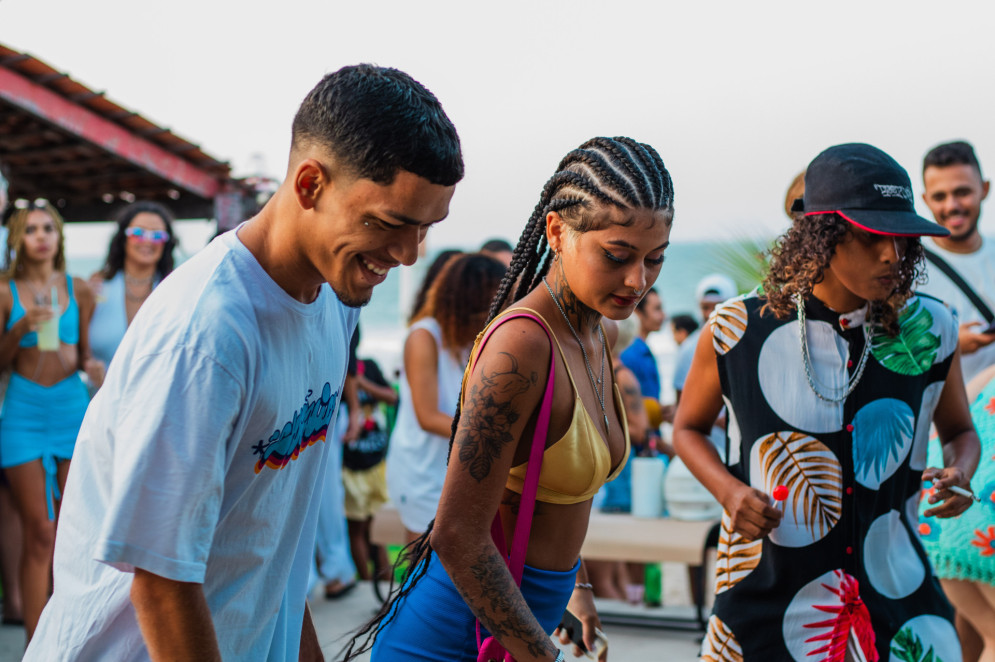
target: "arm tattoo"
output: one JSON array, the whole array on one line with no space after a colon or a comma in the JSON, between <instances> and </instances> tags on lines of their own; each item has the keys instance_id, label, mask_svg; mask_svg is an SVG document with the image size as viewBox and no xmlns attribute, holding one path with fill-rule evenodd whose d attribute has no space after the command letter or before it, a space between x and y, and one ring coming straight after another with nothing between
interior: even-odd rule
<instances>
[{"instance_id":1,"label":"arm tattoo","mask_svg":"<svg viewBox=\"0 0 995 662\"><path fill-rule=\"evenodd\" d=\"M511 430L512 425L521 417L513 405L514 398L528 390L538 382L538 375L534 371L528 378L520 373L517 359L509 353L500 352L511 360L510 369L488 372L482 367L480 384L472 387L468 400L468 405L463 410L460 426L462 430L459 436L459 459L474 479L481 483L488 475L495 460L499 457L503 447L514 440Z\"/></svg>"},{"instance_id":2,"label":"arm tattoo","mask_svg":"<svg viewBox=\"0 0 995 662\"><path fill-rule=\"evenodd\" d=\"M487 630L507 648L511 640L518 640L527 646L530 655L537 657L556 652L548 633L543 631L521 594L499 553L495 548L488 546L469 569L479 586L480 592L478 596L472 596L462 587L457 586L463 598Z\"/></svg>"}]
</instances>

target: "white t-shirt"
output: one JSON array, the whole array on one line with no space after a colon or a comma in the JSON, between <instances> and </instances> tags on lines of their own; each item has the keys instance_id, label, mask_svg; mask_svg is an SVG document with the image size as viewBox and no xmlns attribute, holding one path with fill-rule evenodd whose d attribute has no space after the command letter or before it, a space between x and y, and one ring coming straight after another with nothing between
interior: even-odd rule
<instances>
[{"instance_id":1,"label":"white t-shirt","mask_svg":"<svg viewBox=\"0 0 995 662\"><path fill-rule=\"evenodd\" d=\"M270 278L233 232L226 233L173 273L151 295L130 326L82 425L65 493L55 551L54 590L24 660L112 660L126 662L149 659L129 596L134 567L178 581L202 583L224 660L297 661L318 503L317 492L326 464L326 432L333 424L346 371L349 342L360 312L341 303L326 283L310 305L295 301Z\"/></svg>"},{"instance_id":2,"label":"white t-shirt","mask_svg":"<svg viewBox=\"0 0 995 662\"><path fill-rule=\"evenodd\" d=\"M941 248L932 240L924 243L926 247L937 254L953 267L991 309L995 312L995 241L984 240L979 250L969 254L954 253ZM988 324L960 288L956 285L939 269L927 261L927 283L919 290L946 302L954 309L960 324L977 321L983 325L975 330L980 330ZM961 360L965 383L987 367L995 363L995 342L971 354L962 355Z\"/></svg>"},{"instance_id":3,"label":"white t-shirt","mask_svg":"<svg viewBox=\"0 0 995 662\"><path fill-rule=\"evenodd\" d=\"M420 428L411 398L411 389L405 373L401 378L398 413L390 440L386 466L388 492L392 502L396 505L403 524L410 531L423 532L436 514L447 469L449 438L433 434ZM428 330L434 337L438 354L437 366L438 408L440 412L455 414L463 376L463 366L450 352L443 348L441 330L436 319L425 318L411 325L409 332L419 329Z\"/></svg>"}]
</instances>

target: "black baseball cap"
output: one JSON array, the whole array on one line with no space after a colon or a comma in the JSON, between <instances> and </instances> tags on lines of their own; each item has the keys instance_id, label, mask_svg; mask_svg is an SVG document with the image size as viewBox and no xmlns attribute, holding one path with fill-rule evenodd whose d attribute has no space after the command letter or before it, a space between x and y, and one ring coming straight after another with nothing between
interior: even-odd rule
<instances>
[{"instance_id":1,"label":"black baseball cap","mask_svg":"<svg viewBox=\"0 0 995 662\"><path fill-rule=\"evenodd\" d=\"M834 213L870 233L896 236L948 236L949 230L915 213L911 182L906 170L884 152L870 145L859 143L849 143L828 148L816 157L806 169L804 197L794 200L792 212L804 212L805 216Z\"/></svg>"}]
</instances>

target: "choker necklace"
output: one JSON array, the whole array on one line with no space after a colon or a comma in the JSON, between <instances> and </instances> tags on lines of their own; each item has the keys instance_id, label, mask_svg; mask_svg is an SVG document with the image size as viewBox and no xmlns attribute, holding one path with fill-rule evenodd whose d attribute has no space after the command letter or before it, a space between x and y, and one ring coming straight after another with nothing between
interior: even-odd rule
<instances>
[{"instance_id":1,"label":"choker necklace","mask_svg":"<svg viewBox=\"0 0 995 662\"><path fill-rule=\"evenodd\" d=\"M605 338L600 324L597 326L602 347L601 368L600 379L596 380L584 346L577 332L544 277L543 282L554 303L566 322L569 329L580 347L588 375L602 411L607 434L610 428L605 405L605 386L604 379L606 348ZM598 388L600 383L600 393Z\"/></svg>"},{"instance_id":2,"label":"choker necklace","mask_svg":"<svg viewBox=\"0 0 995 662\"><path fill-rule=\"evenodd\" d=\"M864 338L864 345L863 352L854 374L850 376L844 389L837 394L828 396L822 393L816 385L813 375L808 347L804 301L801 294L796 294L795 299L798 316L799 333L804 369L809 386L818 398L826 402L835 403L843 402L854 390L859 382L866 367L867 360L870 354L869 324L865 322L863 326Z\"/></svg>"}]
</instances>

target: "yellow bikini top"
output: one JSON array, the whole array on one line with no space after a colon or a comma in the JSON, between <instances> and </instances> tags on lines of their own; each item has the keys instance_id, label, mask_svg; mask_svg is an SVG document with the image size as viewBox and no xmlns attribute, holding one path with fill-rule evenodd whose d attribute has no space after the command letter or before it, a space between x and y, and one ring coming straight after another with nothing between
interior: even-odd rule
<instances>
[{"instance_id":1,"label":"yellow bikini top","mask_svg":"<svg viewBox=\"0 0 995 662\"><path fill-rule=\"evenodd\" d=\"M591 499L605 483L615 479L624 467L630 453L630 440L626 417L621 415L625 444L623 458L612 471L610 449L583 404L561 347L555 336L551 332L575 395L571 424L562 437L545 449L540 473L537 500L548 503L573 504ZM488 329L509 313L521 311L535 315L550 329L544 318L531 308L517 307L505 311L478 336L464 378L464 384L476 360L481 339L486 337ZM528 466L526 462L511 468L506 485L507 489L521 494ZM617 412L625 412L612 369L612 386Z\"/></svg>"}]
</instances>

